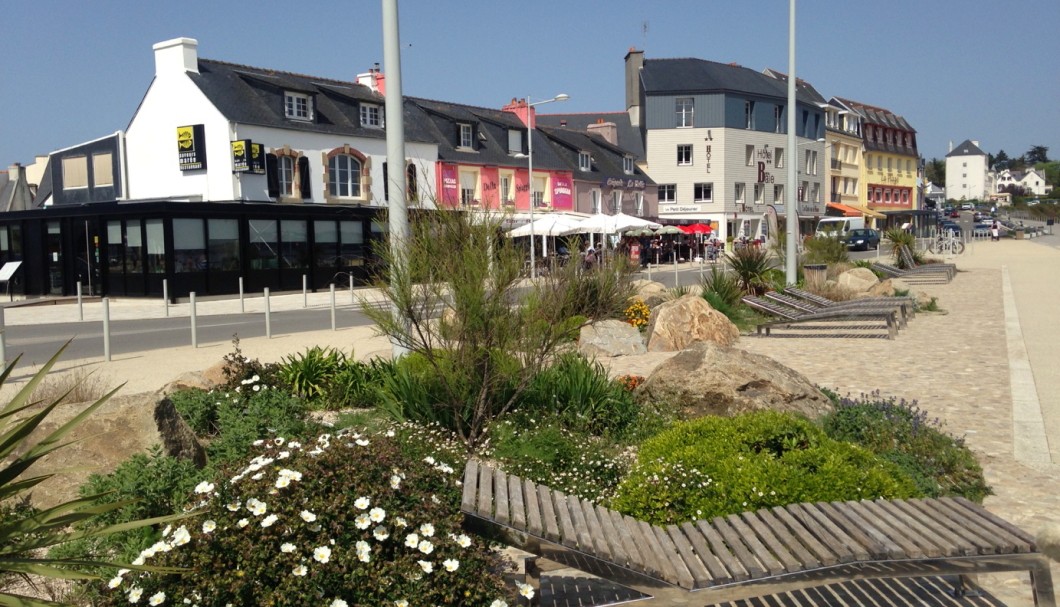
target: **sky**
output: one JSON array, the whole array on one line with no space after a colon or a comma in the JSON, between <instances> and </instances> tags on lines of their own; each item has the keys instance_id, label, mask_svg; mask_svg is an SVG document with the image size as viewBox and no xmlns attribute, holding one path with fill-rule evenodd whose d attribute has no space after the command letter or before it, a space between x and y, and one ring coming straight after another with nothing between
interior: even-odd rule
<instances>
[{"instance_id":1,"label":"sky","mask_svg":"<svg viewBox=\"0 0 1060 607\"><path fill-rule=\"evenodd\" d=\"M154 76L153 44L180 36L198 39L199 57L349 81L383 60L381 0L343 0L226 2L222 1L33 0L3 2L0 42L0 167L33 163L34 157L126 129ZM1050 160L1060 157L1060 40L1060 0L891 0L885 3L842 0L798 0L796 11L796 73L826 97L839 96L882 107L904 117L918 132L919 152L927 159L940 158L965 139L978 140L983 151L1018 156L1037 144L1048 147ZM788 2L778 0L584 0L513 2L506 0L399 0L403 94L497 109L517 96L539 101L566 92L570 100L537 108L542 113L624 111L624 56L631 47L644 50L646 59L688 57L738 64L757 70L788 71Z\"/></svg>"}]
</instances>

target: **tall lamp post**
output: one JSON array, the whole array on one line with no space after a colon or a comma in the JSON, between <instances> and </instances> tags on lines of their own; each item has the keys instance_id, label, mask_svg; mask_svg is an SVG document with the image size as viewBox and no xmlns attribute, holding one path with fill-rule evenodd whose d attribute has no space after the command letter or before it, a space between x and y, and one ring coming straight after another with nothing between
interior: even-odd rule
<instances>
[{"instance_id":1,"label":"tall lamp post","mask_svg":"<svg viewBox=\"0 0 1060 607\"><path fill-rule=\"evenodd\" d=\"M531 103L528 95L526 99L526 119L528 130L527 152L528 166L529 219L530 223L530 247L531 279L536 279L536 252L535 237L533 225L535 204L533 186L533 147L532 142L535 126L531 109L535 106L569 99L569 95L561 93L552 98Z\"/></svg>"},{"instance_id":2,"label":"tall lamp post","mask_svg":"<svg viewBox=\"0 0 1060 607\"><path fill-rule=\"evenodd\" d=\"M797 223L796 188L797 175L795 162L789 162L787 174L788 187L786 191L786 251L785 276L786 284L794 286L797 282L796 245ZM796 83L795 60L795 0L789 0L789 63L787 76L788 80L787 111L788 115L787 128L788 150L796 152Z\"/></svg>"}]
</instances>

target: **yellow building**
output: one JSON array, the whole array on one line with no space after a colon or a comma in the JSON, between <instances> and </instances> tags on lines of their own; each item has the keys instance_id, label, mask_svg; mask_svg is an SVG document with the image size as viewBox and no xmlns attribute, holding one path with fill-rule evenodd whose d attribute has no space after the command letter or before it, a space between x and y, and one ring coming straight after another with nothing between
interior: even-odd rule
<instances>
[{"instance_id":1,"label":"yellow building","mask_svg":"<svg viewBox=\"0 0 1060 607\"><path fill-rule=\"evenodd\" d=\"M825 106L826 120L826 155L829 160L829 177L827 185L827 198L830 214L838 213L849 216L866 216L866 225L874 227L876 218L883 218L883 215L869 209L864 205L861 186L862 182L863 146L860 114L846 109L834 101Z\"/></svg>"}]
</instances>

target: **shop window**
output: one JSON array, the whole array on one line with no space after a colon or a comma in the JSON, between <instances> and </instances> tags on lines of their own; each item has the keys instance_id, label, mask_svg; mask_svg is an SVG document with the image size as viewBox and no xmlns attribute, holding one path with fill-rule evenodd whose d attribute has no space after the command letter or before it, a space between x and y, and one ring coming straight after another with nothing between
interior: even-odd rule
<instances>
[{"instance_id":1,"label":"shop window","mask_svg":"<svg viewBox=\"0 0 1060 607\"><path fill-rule=\"evenodd\" d=\"M251 270L275 269L278 265L278 228L276 220L256 219L249 219L248 223L249 231L249 245L247 253Z\"/></svg>"},{"instance_id":2,"label":"shop window","mask_svg":"<svg viewBox=\"0 0 1060 607\"><path fill-rule=\"evenodd\" d=\"M174 261L174 272L179 273L188 273L206 270L206 251L204 229L204 223L202 219L173 219Z\"/></svg>"},{"instance_id":3,"label":"shop window","mask_svg":"<svg viewBox=\"0 0 1060 607\"><path fill-rule=\"evenodd\" d=\"M232 271L237 271L241 269L240 258L240 248L238 228L238 219L209 219L207 224L208 238L208 262L211 270Z\"/></svg>"},{"instance_id":4,"label":"shop window","mask_svg":"<svg viewBox=\"0 0 1060 607\"><path fill-rule=\"evenodd\" d=\"M285 220L281 221L279 264L281 268L292 269L300 269L308 267L308 245L307 222L303 220Z\"/></svg>"}]
</instances>

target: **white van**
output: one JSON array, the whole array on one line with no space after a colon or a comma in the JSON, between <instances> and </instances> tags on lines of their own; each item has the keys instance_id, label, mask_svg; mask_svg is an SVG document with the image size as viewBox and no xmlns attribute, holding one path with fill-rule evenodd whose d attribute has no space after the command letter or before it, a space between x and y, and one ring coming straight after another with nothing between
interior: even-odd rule
<instances>
[{"instance_id":1,"label":"white van","mask_svg":"<svg viewBox=\"0 0 1060 607\"><path fill-rule=\"evenodd\" d=\"M830 236L834 236L843 237L853 229L860 229L865 227L865 222L864 217L826 217L819 220L815 233L815 237Z\"/></svg>"}]
</instances>

